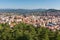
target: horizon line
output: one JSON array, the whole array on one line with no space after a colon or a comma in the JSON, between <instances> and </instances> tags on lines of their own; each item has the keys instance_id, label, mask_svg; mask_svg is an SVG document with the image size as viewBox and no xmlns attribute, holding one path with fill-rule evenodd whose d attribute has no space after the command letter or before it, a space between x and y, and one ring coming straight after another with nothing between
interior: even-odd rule
<instances>
[{"instance_id":1,"label":"horizon line","mask_svg":"<svg viewBox=\"0 0 60 40\"><path fill-rule=\"evenodd\" d=\"M52 8L28 8L30 9L26 8L0 8L1 9L25 9L29 10L40 9L48 9L46 10L51 9L60 10L60 9Z\"/></svg>"}]
</instances>

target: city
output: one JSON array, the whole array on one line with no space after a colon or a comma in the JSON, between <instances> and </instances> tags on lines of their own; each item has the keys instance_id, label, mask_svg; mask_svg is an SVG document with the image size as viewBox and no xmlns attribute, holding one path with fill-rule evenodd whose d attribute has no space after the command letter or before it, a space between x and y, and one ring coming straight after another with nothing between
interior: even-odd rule
<instances>
[{"instance_id":1,"label":"city","mask_svg":"<svg viewBox=\"0 0 60 40\"><path fill-rule=\"evenodd\" d=\"M45 27L51 30L57 31L55 30L60 30L60 16L55 17L57 16L35 16L33 15L29 16L17 15L5 16L7 15L0 15L0 24L3 23L3 24L7 23L11 26L9 27L13 27L17 24L21 22L28 24L31 24L35 26L36 27Z\"/></svg>"},{"instance_id":2,"label":"city","mask_svg":"<svg viewBox=\"0 0 60 40\"><path fill-rule=\"evenodd\" d=\"M60 40L60 0L0 0L0 40Z\"/></svg>"}]
</instances>

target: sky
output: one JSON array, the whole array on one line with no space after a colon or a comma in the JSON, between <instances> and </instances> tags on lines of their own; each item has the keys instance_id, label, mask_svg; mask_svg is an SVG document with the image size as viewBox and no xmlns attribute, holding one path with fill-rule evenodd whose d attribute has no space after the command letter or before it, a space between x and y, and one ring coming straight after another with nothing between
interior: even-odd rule
<instances>
[{"instance_id":1,"label":"sky","mask_svg":"<svg viewBox=\"0 0 60 40\"><path fill-rule=\"evenodd\" d=\"M44 9L60 9L60 0L0 0L0 9L41 9L39 8Z\"/></svg>"}]
</instances>

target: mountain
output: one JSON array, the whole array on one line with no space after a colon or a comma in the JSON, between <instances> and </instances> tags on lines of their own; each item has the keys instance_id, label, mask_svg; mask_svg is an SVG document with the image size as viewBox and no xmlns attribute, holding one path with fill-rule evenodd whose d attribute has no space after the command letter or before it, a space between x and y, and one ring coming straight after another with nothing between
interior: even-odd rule
<instances>
[{"instance_id":1,"label":"mountain","mask_svg":"<svg viewBox=\"0 0 60 40\"><path fill-rule=\"evenodd\" d=\"M28 9L0 9L0 13L13 13L18 14L29 15L33 15L31 14L36 15L45 15L43 16L51 15L60 16L60 10L52 9L30 9L32 10Z\"/></svg>"}]
</instances>

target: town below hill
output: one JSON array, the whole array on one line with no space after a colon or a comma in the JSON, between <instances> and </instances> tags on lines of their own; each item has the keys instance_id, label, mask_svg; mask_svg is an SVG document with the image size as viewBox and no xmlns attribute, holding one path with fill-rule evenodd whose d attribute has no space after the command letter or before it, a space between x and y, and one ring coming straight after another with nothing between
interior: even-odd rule
<instances>
[{"instance_id":1,"label":"town below hill","mask_svg":"<svg viewBox=\"0 0 60 40\"><path fill-rule=\"evenodd\" d=\"M50 9L35 9L31 10L21 9L0 9L0 40L60 40L60 10Z\"/></svg>"}]
</instances>

